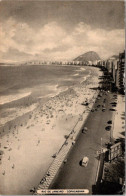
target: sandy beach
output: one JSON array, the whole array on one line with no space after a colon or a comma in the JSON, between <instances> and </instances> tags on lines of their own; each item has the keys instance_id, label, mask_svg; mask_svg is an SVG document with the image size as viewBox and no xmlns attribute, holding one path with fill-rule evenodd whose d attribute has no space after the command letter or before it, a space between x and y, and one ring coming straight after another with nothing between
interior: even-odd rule
<instances>
[{"instance_id":1,"label":"sandy beach","mask_svg":"<svg viewBox=\"0 0 126 196\"><path fill-rule=\"evenodd\" d=\"M24 110L20 110L20 115L17 120L13 121L9 129L3 129L0 146L1 152L0 182L0 186L1 194L30 194L29 190L34 187L37 186L53 160L52 155L57 152L62 145L65 140L65 135L68 135L73 128L81 114L86 110L85 106L81 104L86 101L90 102L93 98L93 100L97 97L98 91L92 89L99 86L99 81L98 77L102 75L102 72L97 68L92 67L90 70L91 74L85 78L78 85L71 87L66 91L62 92L54 97L52 97L47 101L43 104L40 102L36 109L32 108L33 109L24 112L28 115L23 115Z\"/></svg>"}]
</instances>

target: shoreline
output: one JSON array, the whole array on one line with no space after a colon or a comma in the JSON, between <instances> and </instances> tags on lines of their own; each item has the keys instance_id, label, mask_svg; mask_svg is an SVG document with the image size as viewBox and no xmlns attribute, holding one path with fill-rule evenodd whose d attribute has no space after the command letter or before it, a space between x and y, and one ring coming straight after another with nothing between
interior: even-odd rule
<instances>
[{"instance_id":1,"label":"shoreline","mask_svg":"<svg viewBox=\"0 0 126 196\"><path fill-rule=\"evenodd\" d=\"M38 99L30 97L29 95L27 96L21 97L23 98L13 100L13 101L2 104L0 104L1 111L6 109L6 107L7 107L7 111L12 108L12 109L16 109L16 105L18 108L18 101L23 102L24 99L30 99L32 100L32 104L27 108L27 107L24 109L28 110L25 114L23 110L21 113L21 110L25 107L19 104L19 109L18 109L22 115L20 115L14 114L14 118L13 116L11 120L10 117L8 121L8 119L3 123L4 124L0 123L0 132L1 136L5 135L7 132L7 130L10 130L10 127L14 127L16 123L17 124L23 123L21 122L24 120L20 120L25 118L28 119L29 115L30 115L35 112L35 111L39 109L40 105L42 106L50 100L56 97L64 94L69 93L69 89L73 89L75 87L80 85L87 80L90 76L91 71L88 72L90 72L89 75L83 77L79 84L75 84L75 86L73 86L63 87L66 89L62 90L58 90L60 91L56 93L51 93L45 96L40 97L36 98ZM29 111L30 106L31 108L35 106L36 104L36 107L34 109ZM61 88L61 86L55 85L55 88ZM85 68L81 67L80 70L81 71L85 70ZM15 105L15 107L12 107L11 105ZM10 105L11 106L7 106L9 103ZM85 83L84 85L86 85ZM18 126L20 126L19 124ZM30 93L31 95L31 92Z\"/></svg>"},{"instance_id":2,"label":"shoreline","mask_svg":"<svg viewBox=\"0 0 126 196\"><path fill-rule=\"evenodd\" d=\"M20 121L18 126L15 129L14 127L9 130L9 134L3 136L3 140L1 146L4 152L4 154L2 158L2 162L0 172L1 181L0 183L3 190L0 192L3 194L30 194L29 191L32 187L37 185L53 160L52 155L58 151L65 140L65 135L68 135L74 126L79 117L81 113L85 110L85 113L89 113L82 104L85 100L91 101L97 95L97 91L92 90L92 84L94 87L98 87L98 77L102 73L97 70L98 74L96 72L93 80L91 75L87 80L86 84L81 84L72 88L70 88L66 91L62 92L58 95L50 99L43 105L40 104L34 112L32 112L32 117L29 113L30 118L27 123L27 118L21 120L25 120L22 125ZM5 175L3 175L3 171L5 171ZM9 182L11 178L13 181ZM14 163L14 169L12 167ZM44 151L46 147L46 152ZM49 145L52 144L52 146Z\"/></svg>"},{"instance_id":3,"label":"shoreline","mask_svg":"<svg viewBox=\"0 0 126 196\"><path fill-rule=\"evenodd\" d=\"M32 113L42 105L43 105L51 99L54 98L63 93L67 93L69 90L70 89L74 89L72 88L81 84L87 80L90 76L90 72L89 70L89 75L84 76L79 82L75 84L71 84L67 86L64 86L64 87L60 84L58 85L57 83L54 87L54 92L52 92L46 95L35 97L34 97L31 95L35 93L33 92L27 92L26 90L23 92L24 96L21 95L21 89L19 93L20 94L14 94L5 96L5 97L9 96L14 98L14 95L18 97L22 96L20 97L22 98L17 98L10 100L12 101L6 101L5 99L6 102L2 104L0 104L1 113L1 119L4 123L1 123L0 124L0 134L4 136L5 132L4 130L4 134L2 134L3 130L3 128L8 129L9 129L9 125L7 124L13 124L13 120L15 123L16 119L17 121L24 116L26 117L30 112ZM14 114L13 117L11 117L9 118L9 111L11 114L11 110ZM20 111L21 115L17 115L15 109L16 111L16 106L18 109L17 111ZM86 69L82 67L81 66L79 71L83 71ZM34 107L36 104L36 107L35 108L31 110L30 108ZM6 117L3 117L2 116L6 115L7 112L8 114ZM23 105L24 103L25 102L26 107ZM29 112L24 112L24 110L26 110ZM31 103L33 104L29 104L29 102ZM7 120L6 120L4 119L7 118ZM70 81L72 80L71 78ZM57 93L56 91L57 89ZM68 79L67 80L68 82ZM26 95L27 94L29 95Z\"/></svg>"}]
</instances>

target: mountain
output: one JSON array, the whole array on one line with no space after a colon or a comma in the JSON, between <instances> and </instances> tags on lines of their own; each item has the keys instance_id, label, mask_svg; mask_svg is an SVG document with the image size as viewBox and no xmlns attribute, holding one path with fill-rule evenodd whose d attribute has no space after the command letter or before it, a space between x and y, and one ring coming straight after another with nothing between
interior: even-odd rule
<instances>
[{"instance_id":1,"label":"mountain","mask_svg":"<svg viewBox=\"0 0 126 196\"><path fill-rule=\"evenodd\" d=\"M81 55L74 59L74 61L84 61L82 62L93 61L100 60L100 59L99 55L95 52L94 51L90 51L88 52L87 52Z\"/></svg>"}]
</instances>

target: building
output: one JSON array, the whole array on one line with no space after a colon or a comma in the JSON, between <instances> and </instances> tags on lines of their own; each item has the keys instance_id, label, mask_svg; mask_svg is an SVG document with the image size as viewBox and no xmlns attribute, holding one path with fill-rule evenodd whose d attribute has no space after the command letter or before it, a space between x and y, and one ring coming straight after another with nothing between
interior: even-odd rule
<instances>
[{"instance_id":1,"label":"building","mask_svg":"<svg viewBox=\"0 0 126 196\"><path fill-rule=\"evenodd\" d=\"M116 83L116 74L119 62L119 59L116 59L112 61L112 75L114 83Z\"/></svg>"},{"instance_id":2,"label":"building","mask_svg":"<svg viewBox=\"0 0 126 196\"><path fill-rule=\"evenodd\" d=\"M118 83L117 81L118 86L118 90L122 93L124 93L125 89L125 80L124 82L125 78L124 79L125 74L124 72L125 72L124 68L125 70L125 50L124 52L119 54L119 58L118 69Z\"/></svg>"},{"instance_id":3,"label":"building","mask_svg":"<svg viewBox=\"0 0 126 196\"><path fill-rule=\"evenodd\" d=\"M112 74L112 71L113 59L108 59L110 60L107 60L106 65L106 69L107 67L108 72Z\"/></svg>"}]
</instances>

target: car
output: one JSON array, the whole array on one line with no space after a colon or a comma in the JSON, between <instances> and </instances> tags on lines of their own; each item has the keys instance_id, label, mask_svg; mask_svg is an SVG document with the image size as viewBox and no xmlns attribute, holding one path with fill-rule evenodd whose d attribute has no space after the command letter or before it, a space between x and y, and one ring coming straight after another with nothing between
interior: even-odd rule
<instances>
[{"instance_id":1,"label":"car","mask_svg":"<svg viewBox=\"0 0 126 196\"><path fill-rule=\"evenodd\" d=\"M106 108L103 108L102 111L105 112Z\"/></svg>"},{"instance_id":2,"label":"car","mask_svg":"<svg viewBox=\"0 0 126 196\"><path fill-rule=\"evenodd\" d=\"M35 193L35 187L31 189L30 188L30 192Z\"/></svg>"},{"instance_id":3,"label":"car","mask_svg":"<svg viewBox=\"0 0 126 196\"><path fill-rule=\"evenodd\" d=\"M112 102L110 103L116 105L118 103L116 102Z\"/></svg>"},{"instance_id":4,"label":"car","mask_svg":"<svg viewBox=\"0 0 126 196\"><path fill-rule=\"evenodd\" d=\"M104 99L103 101L105 104L106 100L106 99Z\"/></svg>"},{"instance_id":5,"label":"car","mask_svg":"<svg viewBox=\"0 0 126 196\"><path fill-rule=\"evenodd\" d=\"M112 107L116 107L116 104L113 104Z\"/></svg>"},{"instance_id":6,"label":"car","mask_svg":"<svg viewBox=\"0 0 126 196\"><path fill-rule=\"evenodd\" d=\"M111 129L111 126L107 126L104 128L108 131L112 130Z\"/></svg>"},{"instance_id":7,"label":"car","mask_svg":"<svg viewBox=\"0 0 126 196\"><path fill-rule=\"evenodd\" d=\"M88 127L84 127L82 130L82 133L86 133L88 129L86 128Z\"/></svg>"},{"instance_id":8,"label":"car","mask_svg":"<svg viewBox=\"0 0 126 196\"><path fill-rule=\"evenodd\" d=\"M112 111L116 111L116 109L111 108L108 110Z\"/></svg>"},{"instance_id":9,"label":"car","mask_svg":"<svg viewBox=\"0 0 126 196\"><path fill-rule=\"evenodd\" d=\"M111 124L112 124L112 120L110 120L106 123Z\"/></svg>"},{"instance_id":10,"label":"car","mask_svg":"<svg viewBox=\"0 0 126 196\"><path fill-rule=\"evenodd\" d=\"M86 156L84 157L83 157L81 165L84 167L87 167L89 160L90 159Z\"/></svg>"}]
</instances>

